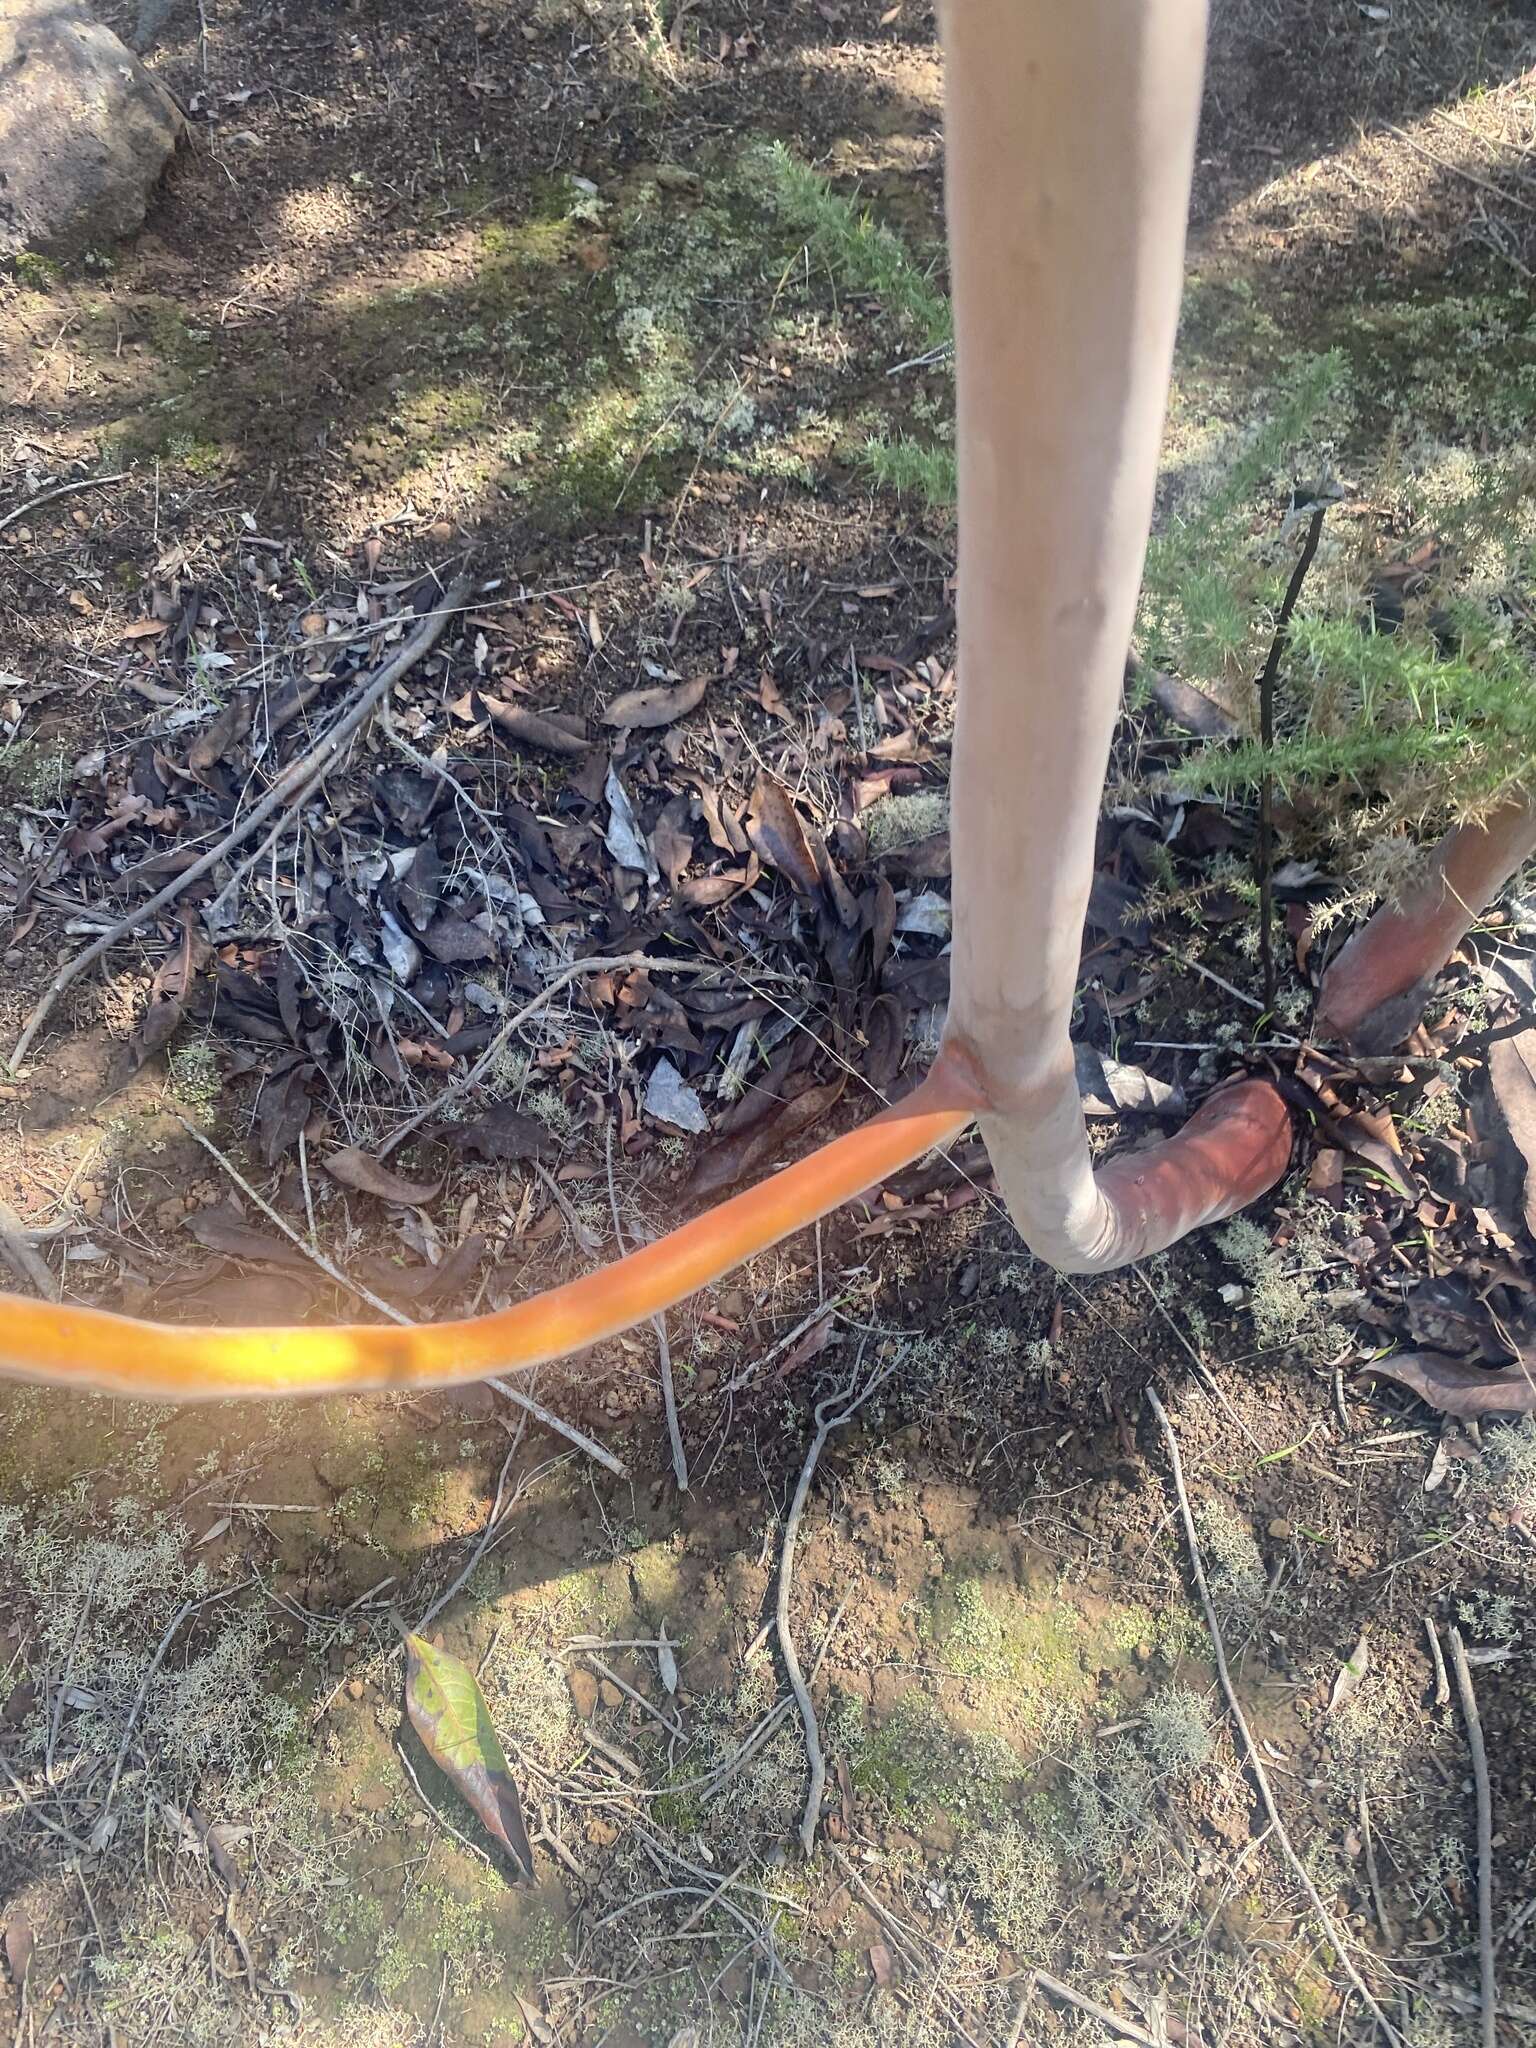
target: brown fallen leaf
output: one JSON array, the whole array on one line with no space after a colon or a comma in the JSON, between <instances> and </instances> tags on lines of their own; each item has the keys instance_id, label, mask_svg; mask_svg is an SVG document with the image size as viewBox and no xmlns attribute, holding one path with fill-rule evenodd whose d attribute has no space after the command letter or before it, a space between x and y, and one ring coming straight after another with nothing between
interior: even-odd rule
<instances>
[{"instance_id":1,"label":"brown fallen leaf","mask_svg":"<svg viewBox=\"0 0 1536 2048\"><path fill-rule=\"evenodd\" d=\"M442 1180L425 1185L412 1182L392 1172L373 1156L357 1146L346 1146L328 1156L323 1162L326 1172L343 1185L391 1203L407 1206L424 1206L435 1199L442 1187Z\"/></svg>"},{"instance_id":2,"label":"brown fallen leaf","mask_svg":"<svg viewBox=\"0 0 1536 2048\"><path fill-rule=\"evenodd\" d=\"M25 1985L35 1944L33 1930L25 1918L14 1912L7 1920L4 1932L4 1946L7 1964L12 1981L19 1989Z\"/></svg>"},{"instance_id":3,"label":"brown fallen leaf","mask_svg":"<svg viewBox=\"0 0 1536 2048\"><path fill-rule=\"evenodd\" d=\"M183 915L180 946L158 968L151 982L145 1009L130 1033L130 1048L135 1070L167 1044L181 1022L185 1000L195 974L209 955L209 944L195 936L192 917Z\"/></svg>"},{"instance_id":4,"label":"brown fallen leaf","mask_svg":"<svg viewBox=\"0 0 1536 2048\"><path fill-rule=\"evenodd\" d=\"M525 1878L533 1876L533 1858L522 1815L520 1797L483 1695L472 1671L462 1661L417 1635L405 1635L407 1660L406 1705L411 1723L432 1761L442 1770L494 1838L506 1849Z\"/></svg>"},{"instance_id":5,"label":"brown fallen leaf","mask_svg":"<svg viewBox=\"0 0 1536 2048\"><path fill-rule=\"evenodd\" d=\"M374 1290L391 1298L419 1305L452 1298L472 1286L486 1251L486 1240L477 1233L471 1233L436 1266L426 1263L404 1268L381 1256L359 1263L359 1274Z\"/></svg>"},{"instance_id":6,"label":"brown fallen leaf","mask_svg":"<svg viewBox=\"0 0 1536 2048\"><path fill-rule=\"evenodd\" d=\"M686 796L676 796L667 803L651 833L650 846L658 867L669 888L676 889L693 857L693 834L689 822L690 801Z\"/></svg>"},{"instance_id":7,"label":"brown fallen leaf","mask_svg":"<svg viewBox=\"0 0 1536 2048\"><path fill-rule=\"evenodd\" d=\"M747 823L751 841L762 860L785 874L799 892L815 900L821 895L821 878L819 869L789 795L776 780L760 772L754 787Z\"/></svg>"},{"instance_id":8,"label":"brown fallen leaf","mask_svg":"<svg viewBox=\"0 0 1536 2048\"><path fill-rule=\"evenodd\" d=\"M709 678L701 677L675 685L659 684L623 692L613 700L601 715L602 722L610 726L628 728L654 728L666 726L695 709L703 700L709 686Z\"/></svg>"},{"instance_id":9,"label":"brown fallen leaf","mask_svg":"<svg viewBox=\"0 0 1536 2048\"><path fill-rule=\"evenodd\" d=\"M256 1123L260 1149L266 1164L273 1165L297 1144L299 1135L307 1123L314 1107L308 1091L308 1083L317 1076L318 1070L310 1061L298 1061L277 1069L264 1081L257 1099Z\"/></svg>"},{"instance_id":10,"label":"brown fallen leaf","mask_svg":"<svg viewBox=\"0 0 1536 2048\"><path fill-rule=\"evenodd\" d=\"M1525 1030L1510 1038L1492 1041L1488 1048L1488 1073L1493 1095L1511 1141L1525 1168L1523 1184L1523 1213L1527 1228L1536 1236L1536 1030Z\"/></svg>"},{"instance_id":11,"label":"brown fallen leaf","mask_svg":"<svg viewBox=\"0 0 1536 2048\"><path fill-rule=\"evenodd\" d=\"M259 1230L250 1225L226 1202L194 1211L186 1220L185 1227L197 1242L207 1249L227 1257L273 1265L308 1274L313 1271L310 1261L296 1248L281 1238Z\"/></svg>"},{"instance_id":12,"label":"brown fallen leaf","mask_svg":"<svg viewBox=\"0 0 1536 2048\"><path fill-rule=\"evenodd\" d=\"M194 1286L166 1290L148 1299L134 1312L171 1315L173 1319L214 1324L224 1327L294 1324L304 1321L316 1303L316 1293L301 1278L297 1267L276 1271L238 1271L212 1260L217 1270Z\"/></svg>"},{"instance_id":13,"label":"brown fallen leaf","mask_svg":"<svg viewBox=\"0 0 1536 2048\"><path fill-rule=\"evenodd\" d=\"M1329 1713L1334 1712L1358 1691L1370 1668L1368 1631L1362 1630L1355 1647L1337 1673L1329 1698Z\"/></svg>"},{"instance_id":14,"label":"brown fallen leaf","mask_svg":"<svg viewBox=\"0 0 1536 2048\"><path fill-rule=\"evenodd\" d=\"M434 1133L436 1141L490 1162L516 1162L539 1158L548 1148L550 1135L547 1127L534 1117L518 1112L505 1103L498 1103L473 1120L436 1126Z\"/></svg>"},{"instance_id":15,"label":"brown fallen leaf","mask_svg":"<svg viewBox=\"0 0 1536 2048\"><path fill-rule=\"evenodd\" d=\"M730 870L707 876L688 878L678 884L675 892L679 904L688 909L705 909L719 906L752 885L756 878L757 861L755 855L750 869Z\"/></svg>"},{"instance_id":16,"label":"brown fallen leaf","mask_svg":"<svg viewBox=\"0 0 1536 2048\"><path fill-rule=\"evenodd\" d=\"M1358 1111L1329 1119L1325 1126L1336 1143L1378 1173L1408 1202L1417 1202L1419 1190L1404 1168L1399 1149L1394 1149L1396 1138L1395 1127L1391 1131L1391 1143L1383 1133L1383 1115ZM1390 1117L1384 1120L1390 1128Z\"/></svg>"},{"instance_id":17,"label":"brown fallen leaf","mask_svg":"<svg viewBox=\"0 0 1536 2048\"><path fill-rule=\"evenodd\" d=\"M445 965L460 965L496 958L496 943L485 930L452 909L440 909L420 933L421 943L434 959Z\"/></svg>"},{"instance_id":18,"label":"brown fallen leaf","mask_svg":"<svg viewBox=\"0 0 1536 2048\"><path fill-rule=\"evenodd\" d=\"M1536 1414L1536 1373L1524 1361L1501 1369L1484 1369L1434 1351L1400 1353L1365 1365L1358 1377L1388 1379L1407 1387L1439 1412L1462 1417L1504 1413Z\"/></svg>"},{"instance_id":19,"label":"brown fallen leaf","mask_svg":"<svg viewBox=\"0 0 1536 2048\"><path fill-rule=\"evenodd\" d=\"M188 753L187 765L190 772L201 778L249 734L257 698L253 692L242 692L230 699L193 741Z\"/></svg>"},{"instance_id":20,"label":"brown fallen leaf","mask_svg":"<svg viewBox=\"0 0 1536 2048\"><path fill-rule=\"evenodd\" d=\"M783 1380L820 1355L833 1340L836 1330L836 1318L830 1310L804 1334L780 1363L774 1375L775 1380Z\"/></svg>"},{"instance_id":21,"label":"brown fallen leaf","mask_svg":"<svg viewBox=\"0 0 1536 2048\"><path fill-rule=\"evenodd\" d=\"M1200 738L1222 738L1234 736L1238 729L1237 722L1222 706L1204 692L1179 678L1163 672L1155 672L1145 679L1154 702L1178 726Z\"/></svg>"},{"instance_id":22,"label":"brown fallen leaf","mask_svg":"<svg viewBox=\"0 0 1536 2048\"><path fill-rule=\"evenodd\" d=\"M498 729L522 743L545 751L568 756L585 755L589 750L589 742L554 721L500 699L481 696L479 702Z\"/></svg>"},{"instance_id":23,"label":"brown fallen leaf","mask_svg":"<svg viewBox=\"0 0 1536 2048\"><path fill-rule=\"evenodd\" d=\"M169 629L169 621L156 619L143 619L130 624L118 635L120 642L126 643L145 639L162 637Z\"/></svg>"},{"instance_id":24,"label":"brown fallen leaf","mask_svg":"<svg viewBox=\"0 0 1536 2048\"><path fill-rule=\"evenodd\" d=\"M763 1168L786 1146L818 1123L834 1106L842 1094L847 1078L844 1074L827 1083L813 1086L771 1115L735 1133L703 1154L683 1192L685 1201L695 1201L712 1194Z\"/></svg>"},{"instance_id":25,"label":"brown fallen leaf","mask_svg":"<svg viewBox=\"0 0 1536 2048\"><path fill-rule=\"evenodd\" d=\"M1080 1041L1073 1046L1077 1083L1086 1113L1091 1116L1113 1116L1128 1112L1183 1116L1188 1108L1182 1089L1148 1074L1144 1068L1117 1060Z\"/></svg>"}]
</instances>

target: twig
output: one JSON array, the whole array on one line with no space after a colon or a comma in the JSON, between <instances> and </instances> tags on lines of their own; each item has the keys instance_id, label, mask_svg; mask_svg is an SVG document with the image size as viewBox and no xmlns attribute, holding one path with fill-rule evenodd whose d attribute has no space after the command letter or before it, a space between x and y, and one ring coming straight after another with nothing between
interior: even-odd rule
<instances>
[{"instance_id":1,"label":"twig","mask_svg":"<svg viewBox=\"0 0 1536 2048\"><path fill-rule=\"evenodd\" d=\"M1261 999L1253 996L1219 974L1195 961L1184 957L1177 949L1164 943L1154 942L1162 952L1175 961L1182 971L1194 973L1261 1015L1265 1014L1267 1006Z\"/></svg>"},{"instance_id":2,"label":"twig","mask_svg":"<svg viewBox=\"0 0 1536 2048\"><path fill-rule=\"evenodd\" d=\"M171 1113L194 1140L208 1152L238 1189L304 1256L345 1292L364 1302L388 1320L401 1325L409 1325L410 1319L363 1285L348 1278L330 1259L311 1244L262 1196L208 1137L187 1119L172 1111Z\"/></svg>"},{"instance_id":3,"label":"twig","mask_svg":"<svg viewBox=\"0 0 1536 2048\"><path fill-rule=\"evenodd\" d=\"M485 1382L505 1397L522 1408L536 1420L583 1451L620 1478L629 1477L629 1469L625 1463L595 1440L501 1378L492 1376Z\"/></svg>"},{"instance_id":4,"label":"twig","mask_svg":"<svg viewBox=\"0 0 1536 2048\"><path fill-rule=\"evenodd\" d=\"M90 1845L61 1824L51 1819L43 1810L35 1795L31 1794L4 1756L0 1753L0 1769L20 1801L23 1809L47 1831L63 1840L80 1853L90 1853Z\"/></svg>"},{"instance_id":5,"label":"twig","mask_svg":"<svg viewBox=\"0 0 1536 2048\"><path fill-rule=\"evenodd\" d=\"M889 1377L894 1367L887 1367L872 1377L864 1389L851 1399L843 1394L818 1404L815 1414L817 1430L805 1459L786 1520L781 1555L775 1622L781 1653L802 1722L810 1770L809 1786L800 1829L801 1848L808 1857L812 1851L819 1819L826 1774L817 1717L792 1636L790 1620L790 1602L796 1538L817 1463L830 1432L846 1424ZM846 1403L837 1414L830 1413L836 1399Z\"/></svg>"},{"instance_id":6,"label":"twig","mask_svg":"<svg viewBox=\"0 0 1536 2048\"><path fill-rule=\"evenodd\" d=\"M664 1313L658 1313L651 1318L657 1338L659 1370L675 1480L679 1492L689 1492L689 1471L678 1418L669 1342ZM626 1250L614 1176L612 1127L610 1122L605 1128L605 1155L607 1184L617 1252L621 1258Z\"/></svg>"},{"instance_id":7,"label":"twig","mask_svg":"<svg viewBox=\"0 0 1536 2048\"><path fill-rule=\"evenodd\" d=\"M665 1415L668 1429L675 1481L680 1493L690 1492L689 1470L679 1422L669 1341L665 1316L663 1311L653 1318L658 1342L658 1357Z\"/></svg>"},{"instance_id":8,"label":"twig","mask_svg":"<svg viewBox=\"0 0 1536 2048\"><path fill-rule=\"evenodd\" d=\"M1177 1437L1155 1389L1149 1386L1146 1396L1165 1443L1196 1586L1210 1637L1220 1684L1280 1849L1307 1897L1328 1942L1332 1946L1349 1981L1366 2006L1391 2048L1403 2048L1403 2041L1369 1989L1346 1950L1341 1935L1308 1870L1296 1852L1283 1823L1263 1761L1240 1704L1227 1662L1224 1644L1207 1580L1184 1477Z\"/></svg>"},{"instance_id":9,"label":"twig","mask_svg":"<svg viewBox=\"0 0 1536 2048\"><path fill-rule=\"evenodd\" d=\"M19 1275L30 1282L43 1299L54 1302L61 1300L61 1289L51 1270L26 1233L25 1227L8 1203L0 1199L0 1250Z\"/></svg>"},{"instance_id":10,"label":"twig","mask_svg":"<svg viewBox=\"0 0 1536 2048\"><path fill-rule=\"evenodd\" d=\"M470 591L473 579L464 574L450 586L439 609L427 614L393 657L371 675L355 702L302 757L290 765L246 814L236 820L224 837L157 893L121 919L58 970L28 1016L11 1055L11 1067L19 1066L63 991L117 943L159 915L238 846L250 839L276 810L287 806L363 727L386 692L434 648L449 619Z\"/></svg>"},{"instance_id":11,"label":"twig","mask_svg":"<svg viewBox=\"0 0 1536 2048\"><path fill-rule=\"evenodd\" d=\"M1483 2048L1497 2048L1497 2002L1493 1929L1492 1865L1492 1798L1486 1752L1471 1672L1460 1630L1452 1625L1448 1631L1451 1661L1466 1729L1475 1785L1478 1873L1478 1936L1480 1979L1481 2037Z\"/></svg>"},{"instance_id":12,"label":"twig","mask_svg":"<svg viewBox=\"0 0 1536 2048\"><path fill-rule=\"evenodd\" d=\"M299 811L324 781L331 764L324 762L302 787L297 789L272 827L249 856L232 868L228 879L208 904L203 915L206 930L214 930L225 907L236 900L247 876L262 863L291 824L293 812Z\"/></svg>"},{"instance_id":13,"label":"twig","mask_svg":"<svg viewBox=\"0 0 1536 2048\"><path fill-rule=\"evenodd\" d=\"M1522 196L1511 192L1462 165L1431 150L1401 128L1386 122L1386 129L1418 154L1441 169L1460 177L1495 197L1502 203L1528 212L1536 211L1536 205Z\"/></svg>"},{"instance_id":14,"label":"twig","mask_svg":"<svg viewBox=\"0 0 1536 2048\"><path fill-rule=\"evenodd\" d=\"M120 472L107 475L84 478L66 482L44 491L0 518L0 533L29 513L54 500L67 495L94 488L104 488L126 480L128 472Z\"/></svg>"},{"instance_id":15,"label":"twig","mask_svg":"<svg viewBox=\"0 0 1536 2048\"><path fill-rule=\"evenodd\" d=\"M1389 1951L1396 1948L1396 1936L1384 1900L1366 1791L1362 1780L1358 1794L1358 1809L1362 1844L1368 1879L1377 1920L1383 1941Z\"/></svg>"},{"instance_id":16,"label":"twig","mask_svg":"<svg viewBox=\"0 0 1536 2048\"><path fill-rule=\"evenodd\" d=\"M1104 2026L1123 2039L1139 2044L1139 2048L1158 2048L1158 2042L1151 2033L1048 1973L1037 1969L1032 1974L1033 1984L1053 1999L1071 2006Z\"/></svg>"},{"instance_id":17,"label":"twig","mask_svg":"<svg viewBox=\"0 0 1536 2048\"><path fill-rule=\"evenodd\" d=\"M517 1030L570 984L588 974L626 970L649 970L653 972L703 973L724 971L718 961L677 961L654 958L639 952L622 955L586 957L561 970L533 997L500 1025L472 1067L449 1083L434 1100L405 1119L377 1148L379 1157L386 1157L429 1119L440 1115L447 1104L472 1090L487 1073Z\"/></svg>"},{"instance_id":18,"label":"twig","mask_svg":"<svg viewBox=\"0 0 1536 2048\"><path fill-rule=\"evenodd\" d=\"M1260 899L1260 953L1263 972L1266 1010L1273 1011L1277 993L1277 977L1273 946L1273 899L1272 895L1273 795L1269 763L1274 743L1274 693L1280 663L1288 643L1290 621L1319 543L1327 506L1315 507L1303 547L1282 600L1268 654L1259 679L1260 741L1265 763L1261 783L1257 858Z\"/></svg>"},{"instance_id":19,"label":"twig","mask_svg":"<svg viewBox=\"0 0 1536 2048\"><path fill-rule=\"evenodd\" d=\"M103 1846L102 1836L110 1820L116 1792L129 1750L134 1730L155 1676L181 1624L194 1612L206 1606L234 1597L257 1581L249 1578L234 1586L185 1601L173 1617L157 1646L142 1679L125 1724L106 1795L98 1818L92 1829L92 1847Z\"/></svg>"},{"instance_id":20,"label":"twig","mask_svg":"<svg viewBox=\"0 0 1536 2048\"><path fill-rule=\"evenodd\" d=\"M427 1608L416 1623L414 1634L422 1635L433 1620L444 1609L470 1577L489 1547L497 1531L502 1514L502 1504L506 1483L511 1466L520 1448L526 1422L521 1419L499 1472L492 1504L483 1529L461 1571Z\"/></svg>"},{"instance_id":21,"label":"twig","mask_svg":"<svg viewBox=\"0 0 1536 2048\"><path fill-rule=\"evenodd\" d=\"M861 681L857 660L856 650L850 647L850 675L860 756L867 759L868 753L868 740Z\"/></svg>"},{"instance_id":22,"label":"twig","mask_svg":"<svg viewBox=\"0 0 1536 2048\"><path fill-rule=\"evenodd\" d=\"M583 1221L580 1215L553 1175L543 1163L535 1158L526 1163L562 1216L579 1250L592 1255L602 1249L604 1240L601 1234Z\"/></svg>"},{"instance_id":23,"label":"twig","mask_svg":"<svg viewBox=\"0 0 1536 2048\"><path fill-rule=\"evenodd\" d=\"M676 1719L665 1714L592 1651L583 1652L600 1675L654 1719L671 1735L679 1739L684 1738L685 1730Z\"/></svg>"},{"instance_id":24,"label":"twig","mask_svg":"<svg viewBox=\"0 0 1536 2048\"><path fill-rule=\"evenodd\" d=\"M1426 1615L1423 1620L1435 1675L1435 1704L1440 1707L1448 1706L1450 1699L1450 1685L1438 1634L1431 1616Z\"/></svg>"}]
</instances>

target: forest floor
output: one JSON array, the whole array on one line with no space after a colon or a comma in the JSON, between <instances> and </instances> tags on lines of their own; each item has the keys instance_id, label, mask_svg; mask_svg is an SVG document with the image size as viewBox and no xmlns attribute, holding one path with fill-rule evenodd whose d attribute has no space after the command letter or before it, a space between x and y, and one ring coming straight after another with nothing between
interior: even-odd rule
<instances>
[{"instance_id":1,"label":"forest floor","mask_svg":"<svg viewBox=\"0 0 1536 2048\"><path fill-rule=\"evenodd\" d=\"M1335 1071L1332 1138L1250 1222L1121 1275L1060 1281L1022 1253L972 1145L783 1245L667 1319L688 1488L680 1491L649 1327L522 1383L608 1461L483 1387L452 1395L161 1409L34 1388L0 1392L0 2025L20 2044L704 2044L1335 2043L1379 2039L1258 1802L1219 1689L1149 1386L1171 1416L1228 1656L1291 1843L1388 2018L1415 2048L1478 2040L1474 1806L1465 1721L1434 1660L1451 1626L1465 1635L1491 1766L1500 2041L1536 2040L1536 1780L1521 1737L1536 1706L1536 1425L1459 1426L1357 1368L1399 1342L1497 1363L1536 1280L1536 1255L1488 1097L1486 1026L1532 935L1517 903L1452 968L1417 1059ZM422 1319L505 1303L576 1272L867 1110L931 1050L946 983L951 520L870 478L871 438L943 455L951 392L942 349L941 64L920 0L781 0L751 16L701 0L493 0L305 6L107 6L183 99L191 132L138 239L69 271L29 257L0 288L0 519L63 480L100 477L0 529L0 861L12 914L0 975L6 1047L57 967L204 849L469 563L472 591L366 739L282 823L70 989L0 1096L0 1190L64 1296L194 1321L336 1320L367 1294ZM1421 453L1526 449L1535 419L1536 30L1519 6L1218 3L1164 497L1175 508L1299 360L1337 348L1353 380L1338 526L1375 518ZM1127 717L1083 977L1083 1041L1169 1089L1195 1090L1284 1037L1257 999L1251 909L1208 865L1253 844L1252 810L1157 797L1156 776L1188 743L1148 709ZM474 1664L521 1786L537 1868L519 1884L404 1725L397 1615ZM798 1536L790 1611L830 1766L815 1855L798 1852L808 1757L772 1625L788 1507L826 1401L880 1384L821 1451ZM713 959L714 976L612 971L575 980L503 1045L496 1024L578 955ZM803 163L900 234L916 267L847 255ZM1281 851L1328 875L1325 827L1288 816ZM1279 1021L1303 1032L1312 996L1298 955ZM1105 1144L1143 1142L1156 1116L1096 1117ZM437 1098L489 1052L485 1090Z\"/></svg>"}]
</instances>

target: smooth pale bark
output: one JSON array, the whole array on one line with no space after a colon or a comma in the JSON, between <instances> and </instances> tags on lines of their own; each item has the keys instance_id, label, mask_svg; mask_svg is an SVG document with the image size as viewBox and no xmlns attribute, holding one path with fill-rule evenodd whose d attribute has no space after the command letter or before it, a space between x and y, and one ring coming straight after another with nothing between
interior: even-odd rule
<instances>
[{"instance_id":1,"label":"smooth pale bark","mask_svg":"<svg viewBox=\"0 0 1536 2048\"><path fill-rule=\"evenodd\" d=\"M561 1356L642 1321L963 1129L978 1112L1010 1208L1032 1250L1062 1269L1088 1269L1142 1256L1254 1199L1286 1169L1291 1121L1276 1089L1248 1080L1213 1096L1177 1137L1091 1173L1068 1033L1103 783L1149 520L1176 315L1204 36L1202 0L952 0L948 23L950 188L959 374L961 707L952 796L956 921L950 1037L932 1074L903 1104L610 1268L494 1314L426 1328L163 1328L67 1305L0 1297L0 1375L170 1399L452 1385Z\"/></svg>"},{"instance_id":2,"label":"smooth pale bark","mask_svg":"<svg viewBox=\"0 0 1536 2048\"><path fill-rule=\"evenodd\" d=\"M1536 849L1536 805L1523 797L1504 804L1482 824L1456 827L1437 845L1427 875L1398 904L1382 906L1348 942L1323 976L1316 1019L1317 1035L1339 1038L1366 1052L1385 1052L1403 1041L1418 1020L1430 984L1478 916Z\"/></svg>"},{"instance_id":3,"label":"smooth pale bark","mask_svg":"<svg viewBox=\"0 0 1536 2048\"><path fill-rule=\"evenodd\" d=\"M1280 1102L1218 1100L1198 1131L1157 1148L1156 1173L1136 1180L1134 1160L1094 1181L1068 1037L1099 810L1150 522L1177 317L1205 38L1204 0L950 1L946 17L948 191L958 373L960 697L951 802L956 921L949 1030L978 1067L990 1107L980 1124L1014 1220L1033 1251L1061 1269L1088 1270L1136 1258L1251 1200L1285 1170L1290 1126ZM1226 1117L1227 1191L1211 1186L1205 1156Z\"/></svg>"}]
</instances>

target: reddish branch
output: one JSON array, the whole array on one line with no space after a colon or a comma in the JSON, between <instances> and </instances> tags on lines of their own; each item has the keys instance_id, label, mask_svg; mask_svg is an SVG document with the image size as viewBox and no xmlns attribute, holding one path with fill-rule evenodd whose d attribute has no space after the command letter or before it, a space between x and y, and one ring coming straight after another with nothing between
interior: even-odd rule
<instances>
[{"instance_id":1,"label":"reddish branch","mask_svg":"<svg viewBox=\"0 0 1536 2048\"><path fill-rule=\"evenodd\" d=\"M1319 1035L1341 1039L1366 1052L1390 1050L1405 1038L1418 1018L1431 983L1479 915L1525 862L1536 854L1536 804L1522 797L1507 801L1483 823L1457 826L1435 847L1425 874L1397 903L1384 906L1350 939L1326 971L1321 988L1316 1022Z\"/></svg>"}]
</instances>

